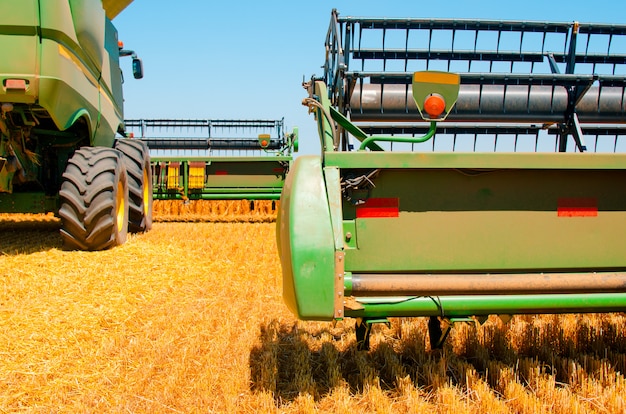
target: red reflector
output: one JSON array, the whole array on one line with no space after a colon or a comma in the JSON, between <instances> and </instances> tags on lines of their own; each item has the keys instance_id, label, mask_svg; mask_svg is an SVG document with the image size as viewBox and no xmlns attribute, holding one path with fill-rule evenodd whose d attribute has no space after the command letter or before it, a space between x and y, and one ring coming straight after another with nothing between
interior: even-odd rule
<instances>
[{"instance_id":1,"label":"red reflector","mask_svg":"<svg viewBox=\"0 0 626 414\"><path fill-rule=\"evenodd\" d=\"M26 81L23 79L6 79L5 85L6 89L17 90L26 90Z\"/></svg>"},{"instance_id":2,"label":"red reflector","mask_svg":"<svg viewBox=\"0 0 626 414\"><path fill-rule=\"evenodd\" d=\"M558 201L557 213L558 217L596 217L598 214L597 199L593 198L559 198Z\"/></svg>"},{"instance_id":3,"label":"red reflector","mask_svg":"<svg viewBox=\"0 0 626 414\"><path fill-rule=\"evenodd\" d=\"M273 171L275 173L281 174L285 172L285 169L283 168L274 168Z\"/></svg>"},{"instance_id":4,"label":"red reflector","mask_svg":"<svg viewBox=\"0 0 626 414\"><path fill-rule=\"evenodd\" d=\"M364 203L357 206L356 211L357 218L389 217L399 217L399 198L369 198Z\"/></svg>"},{"instance_id":5,"label":"red reflector","mask_svg":"<svg viewBox=\"0 0 626 414\"><path fill-rule=\"evenodd\" d=\"M215 170L215 175L228 175L228 172L225 170L217 170L216 172Z\"/></svg>"}]
</instances>

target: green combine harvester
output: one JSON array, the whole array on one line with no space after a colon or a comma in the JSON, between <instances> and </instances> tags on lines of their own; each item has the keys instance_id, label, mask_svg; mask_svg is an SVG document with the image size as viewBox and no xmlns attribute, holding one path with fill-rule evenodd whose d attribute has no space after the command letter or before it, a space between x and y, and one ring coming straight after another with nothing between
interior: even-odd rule
<instances>
[{"instance_id":1,"label":"green combine harvester","mask_svg":"<svg viewBox=\"0 0 626 414\"><path fill-rule=\"evenodd\" d=\"M119 57L131 56L134 78L143 77L142 63L133 51L124 48L111 21L133 0L0 0L0 45L5 57L0 63L0 213L56 213L62 220L61 234L68 249L97 250L110 248L124 243L128 232L148 231L152 225L152 210L151 173L148 149L141 141L126 138L123 114L122 74Z\"/></svg>"},{"instance_id":2,"label":"green combine harvester","mask_svg":"<svg viewBox=\"0 0 626 414\"><path fill-rule=\"evenodd\" d=\"M428 317L431 348L441 347L453 322L483 321L490 315L552 313L623 312L626 308L626 146L626 25L516 21L369 18L341 17L334 9L326 39L325 75L304 84L309 94L304 103L316 116L322 155L299 156L290 172L283 189L277 226L277 239L283 270L283 293L286 304L301 320L332 321L355 317L358 347L367 350L371 325L394 317Z\"/></svg>"},{"instance_id":3,"label":"green combine harvester","mask_svg":"<svg viewBox=\"0 0 626 414\"><path fill-rule=\"evenodd\" d=\"M125 121L126 128L150 148L152 164L153 198L159 200L278 200L293 159L293 153L298 150L297 127L290 133L285 133L284 119L274 120L147 119L134 119Z\"/></svg>"}]
</instances>

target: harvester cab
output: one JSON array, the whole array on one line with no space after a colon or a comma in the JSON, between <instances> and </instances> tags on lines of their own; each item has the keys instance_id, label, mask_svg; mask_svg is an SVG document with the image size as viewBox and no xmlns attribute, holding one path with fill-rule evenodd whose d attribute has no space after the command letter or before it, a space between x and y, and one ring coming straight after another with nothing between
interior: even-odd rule
<instances>
[{"instance_id":1,"label":"harvester cab","mask_svg":"<svg viewBox=\"0 0 626 414\"><path fill-rule=\"evenodd\" d=\"M302 320L334 321L353 317L357 322L357 345L367 349L371 324L393 317L428 317L431 347L441 347L451 325L459 321L483 321L491 314L507 319L514 314L609 312L626 310L626 190L622 184L626 176L626 25L545 22L341 17L334 9L327 34L324 76L304 83L309 95L303 102L316 117L322 155L299 156L289 174L282 193L277 225L277 240L283 271L283 297L288 308Z\"/></svg>"}]
</instances>

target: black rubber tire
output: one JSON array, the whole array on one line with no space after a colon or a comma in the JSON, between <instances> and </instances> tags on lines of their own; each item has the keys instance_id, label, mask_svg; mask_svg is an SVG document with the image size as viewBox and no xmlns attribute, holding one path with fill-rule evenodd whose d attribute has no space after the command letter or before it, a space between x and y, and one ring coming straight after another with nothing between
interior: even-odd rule
<instances>
[{"instance_id":1,"label":"black rubber tire","mask_svg":"<svg viewBox=\"0 0 626 414\"><path fill-rule=\"evenodd\" d=\"M129 232L136 233L149 231L152 227L153 205L152 172L150 161L149 150L146 144L142 141L134 139L121 139L116 141L115 148L122 152L125 166L128 174L129 194Z\"/></svg>"},{"instance_id":2,"label":"black rubber tire","mask_svg":"<svg viewBox=\"0 0 626 414\"><path fill-rule=\"evenodd\" d=\"M111 248L122 244L126 241L128 228L128 179L121 153L115 149L102 147L82 147L72 155L62 176L59 216L62 222L61 233L66 249L95 251Z\"/></svg>"}]
</instances>

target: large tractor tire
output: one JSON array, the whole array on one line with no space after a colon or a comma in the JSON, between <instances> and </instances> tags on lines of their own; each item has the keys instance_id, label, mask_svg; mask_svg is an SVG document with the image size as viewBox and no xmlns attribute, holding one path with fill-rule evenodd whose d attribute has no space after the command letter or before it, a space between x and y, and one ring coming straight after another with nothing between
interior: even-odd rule
<instances>
[{"instance_id":1,"label":"large tractor tire","mask_svg":"<svg viewBox=\"0 0 626 414\"><path fill-rule=\"evenodd\" d=\"M61 203L59 213L62 222L61 235L64 240L65 247L69 249L94 251L107 249L123 244L127 239L129 209L128 180L122 154L115 149L102 147L82 147L72 155L63 174L60 195Z\"/></svg>"},{"instance_id":2,"label":"large tractor tire","mask_svg":"<svg viewBox=\"0 0 626 414\"><path fill-rule=\"evenodd\" d=\"M143 141L131 139L121 139L116 142L115 148L124 154L123 160L128 174L129 194L129 223L128 230L133 233L146 232L152 228L153 203L152 178L152 171L150 163L149 149Z\"/></svg>"}]
</instances>

